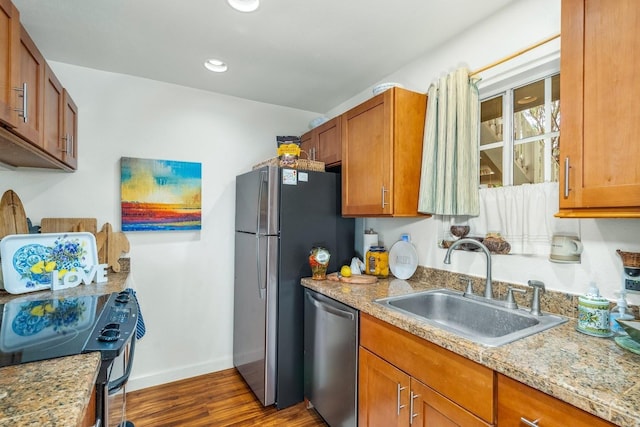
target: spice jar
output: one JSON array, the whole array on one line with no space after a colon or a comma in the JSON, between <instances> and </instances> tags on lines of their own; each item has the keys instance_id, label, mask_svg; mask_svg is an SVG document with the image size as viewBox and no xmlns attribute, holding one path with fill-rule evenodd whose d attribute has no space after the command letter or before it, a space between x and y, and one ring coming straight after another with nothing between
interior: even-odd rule
<instances>
[{"instance_id":1,"label":"spice jar","mask_svg":"<svg viewBox=\"0 0 640 427\"><path fill-rule=\"evenodd\" d=\"M366 254L365 273L370 275L374 275L380 278L386 278L389 274L388 252L384 246L371 246Z\"/></svg>"}]
</instances>

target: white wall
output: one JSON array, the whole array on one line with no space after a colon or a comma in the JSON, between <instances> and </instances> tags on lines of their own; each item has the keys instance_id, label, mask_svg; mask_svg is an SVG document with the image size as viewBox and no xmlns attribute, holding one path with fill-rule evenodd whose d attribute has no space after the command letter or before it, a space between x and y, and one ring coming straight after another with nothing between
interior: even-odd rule
<instances>
[{"instance_id":1,"label":"white wall","mask_svg":"<svg viewBox=\"0 0 640 427\"><path fill-rule=\"evenodd\" d=\"M475 70L560 32L560 0L522 0L509 6L485 21L382 80L402 83L406 88L425 93L430 84L441 75L463 65ZM581 220L580 224L584 250L581 264L553 264L544 257L508 256L493 256L493 277L498 280L524 284L530 279L542 280L551 289L575 293L585 293L589 280L596 280L604 297L615 299L614 292L621 288L622 264L615 250L640 251L640 220ZM438 225L435 219L366 219L365 228L373 227L379 234L379 238L389 247L405 232L410 233L418 252L420 265L478 276L485 276L485 258L475 253L455 252L450 266L442 263L446 251L437 247ZM518 58L480 74L483 80L480 85L489 85L516 72L525 64L537 64L558 56L560 43L557 39ZM326 113L329 118L344 111L370 97L372 93L368 90ZM640 304L640 294L629 295L631 303Z\"/></svg>"},{"instance_id":2,"label":"white wall","mask_svg":"<svg viewBox=\"0 0 640 427\"><path fill-rule=\"evenodd\" d=\"M129 390L232 367L233 239L235 187L235 175L250 170L251 165L276 155L275 135L299 134L307 129L307 124L316 114L219 95L164 83L57 63L51 67L72 95L79 108L79 170L74 173L28 170L0 171L0 193L12 188L22 200L28 217L37 225L42 217L96 217L100 226L109 221L116 230L120 230L119 193L119 158L126 157L178 160L202 163L202 230L198 232L149 232L127 233L131 248L133 286L137 289L148 331L138 346Z\"/></svg>"}]
</instances>

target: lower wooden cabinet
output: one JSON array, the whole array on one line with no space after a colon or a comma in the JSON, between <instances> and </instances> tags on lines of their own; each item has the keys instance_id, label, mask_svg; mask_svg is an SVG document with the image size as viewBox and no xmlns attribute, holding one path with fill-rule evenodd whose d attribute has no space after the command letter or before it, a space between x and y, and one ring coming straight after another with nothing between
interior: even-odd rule
<instances>
[{"instance_id":1,"label":"lower wooden cabinet","mask_svg":"<svg viewBox=\"0 0 640 427\"><path fill-rule=\"evenodd\" d=\"M492 426L494 421L494 374L492 370L361 312L360 327L359 392L359 427L412 426L446 427L451 426Z\"/></svg>"},{"instance_id":2,"label":"lower wooden cabinet","mask_svg":"<svg viewBox=\"0 0 640 427\"><path fill-rule=\"evenodd\" d=\"M501 374L497 374L498 402L497 416L498 426L523 427L534 425L542 427L607 427L615 425L537 390Z\"/></svg>"}]
</instances>

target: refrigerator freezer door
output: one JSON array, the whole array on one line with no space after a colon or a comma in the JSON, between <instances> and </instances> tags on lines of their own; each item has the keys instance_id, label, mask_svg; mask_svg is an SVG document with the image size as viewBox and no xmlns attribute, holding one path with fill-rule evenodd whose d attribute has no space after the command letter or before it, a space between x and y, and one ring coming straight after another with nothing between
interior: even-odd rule
<instances>
[{"instance_id":1,"label":"refrigerator freezer door","mask_svg":"<svg viewBox=\"0 0 640 427\"><path fill-rule=\"evenodd\" d=\"M235 230L266 235L274 235L278 233L278 194L279 176L277 167L266 166L241 175L236 177L236 219Z\"/></svg>"},{"instance_id":2,"label":"refrigerator freezer door","mask_svg":"<svg viewBox=\"0 0 640 427\"><path fill-rule=\"evenodd\" d=\"M235 232L234 318L233 351L234 364L263 405L267 406L275 403L276 386L275 382L276 370L276 339L277 265L277 256L278 240L277 236L263 236L247 233Z\"/></svg>"}]
</instances>

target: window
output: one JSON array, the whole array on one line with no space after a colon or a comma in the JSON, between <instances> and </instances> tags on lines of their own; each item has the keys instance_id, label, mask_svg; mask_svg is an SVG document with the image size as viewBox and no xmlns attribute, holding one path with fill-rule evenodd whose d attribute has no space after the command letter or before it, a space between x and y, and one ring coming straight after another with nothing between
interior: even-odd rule
<instances>
[{"instance_id":1,"label":"window","mask_svg":"<svg viewBox=\"0 0 640 427\"><path fill-rule=\"evenodd\" d=\"M512 79L500 87L489 90L480 89L481 105L480 142L480 182L482 186L520 185L526 183L536 183L552 181L558 181L558 164L560 128L560 74L556 71L542 76L531 73L523 77Z\"/></svg>"}]
</instances>

